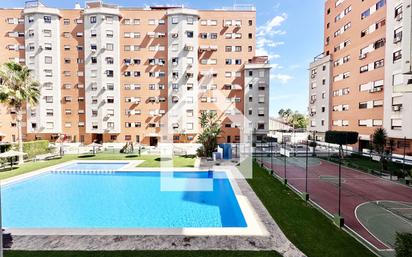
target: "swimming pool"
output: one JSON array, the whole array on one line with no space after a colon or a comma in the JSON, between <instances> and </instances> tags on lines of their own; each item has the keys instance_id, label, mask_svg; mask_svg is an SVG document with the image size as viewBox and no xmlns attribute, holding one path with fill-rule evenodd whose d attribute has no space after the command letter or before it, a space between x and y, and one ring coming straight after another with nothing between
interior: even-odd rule
<instances>
[{"instance_id":1,"label":"swimming pool","mask_svg":"<svg viewBox=\"0 0 412 257\"><path fill-rule=\"evenodd\" d=\"M161 191L161 173L157 171L143 172L144 171L132 172L93 173L59 172L48 171L27 179L4 185L2 192L3 225L7 228L133 228L246 228L247 224L230 182L224 174L217 172L213 178L206 172L175 172L170 174L181 183L191 183L193 177L199 181L212 181L213 187L211 191ZM87 163L74 163L72 168L87 167ZM107 167L107 163L100 163L101 167ZM93 163L93 171L97 163ZM67 170L67 165L61 169Z\"/></svg>"},{"instance_id":2,"label":"swimming pool","mask_svg":"<svg viewBox=\"0 0 412 257\"><path fill-rule=\"evenodd\" d=\"M75 162L58 168L55 170L74 171L90 171L113 170L117 170L123 167L128 164L130 164L127 162Z\"/></svg>"}]
</instances>

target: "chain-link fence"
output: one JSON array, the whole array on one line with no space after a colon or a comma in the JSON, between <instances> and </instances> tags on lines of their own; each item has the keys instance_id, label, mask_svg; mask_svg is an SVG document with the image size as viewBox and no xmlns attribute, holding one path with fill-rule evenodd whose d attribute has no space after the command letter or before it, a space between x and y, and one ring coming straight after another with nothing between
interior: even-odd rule
<instances>
[{"instance_id":1,"label":"chain-link fence","mask_svg":"<svg viewBox=\"0 0 412 257\"><path fill-rule=\"evenodd\" d=\"M343 153L339 154L339 146L307 140L296 144L271 142L261 143L256 143L254 150L254 157L256 161L270 171L283 182L292 188L332 217L339 217L344 219L345 226L355 234L371 244L376 249L390 249L394 247L396 232L412 232L412 189L409 185L408 171L412 169L411 163L407 157L402 158L386 153L380 154L368 151L357 152L348 147L343 146Z\"/></svg>"}]
</instances>

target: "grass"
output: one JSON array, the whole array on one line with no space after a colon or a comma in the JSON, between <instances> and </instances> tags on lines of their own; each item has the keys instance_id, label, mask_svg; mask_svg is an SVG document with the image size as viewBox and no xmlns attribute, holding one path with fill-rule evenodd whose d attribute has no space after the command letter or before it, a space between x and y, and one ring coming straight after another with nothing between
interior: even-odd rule
<instances>
[{"instance_id":1,"label":"grass","mask_svg":"<svg viewBox=\"0 0 412 257\"><path fill-rule=\"evenodd\" d=\"M160 160L159 156L153 155L141 155L143 156L121 154L115 153L110 153L104 152L93 155L66 155L59 159L51 160L47 161L29 162L19 166L12 169L8 169L4 171L0 171L0 179L4 179L23 174L33 171L51 166L68 161L79 159L77 160L143 160L145 161L138 166L141 167L160 167ZM175 156L174 159L174 167L193 167L196 159L194 156Z\"/></svg>"},{"instance_id":2,"label":"grass","mask_svg":"<svg viewBox=\"0 0 412 257\"><path fill-rule=\"evenodd\" d=\"M26 163L15 168L6 170L4 171L0 171L0 179L4 179L23 174L40 169L55 165L64 162L76 159L78 155L65 155L63 158L59 159L52 160L46 161L32 162Z\"/></svg>"},{"instance_id":3,"label":"grass","mask_svg":"<svg viewBox=\"0 0 412 257\"><path fill-rule=\"evenodd\" d=\"M310 257L345 257L349 256L376 257L374 254L348 234L334 225L331 220L303 200L294 192L272 176L269 175L267 171L255 164L254 167L253 179L247 180L257 195L261 200L274 219L291 242L295 244L300 250Z\"/></svg>"},{"instance_id":4,"label":"grass","mask_svg":"<svg viewBox=\"0 0 412 257\"><path fill-rule=\"evenodd\" d=\"M30 252L26 251L5 251L5 257L39 257L37 256L46 257L166 257L213 257L280 257L281 255L275 252L265 251L260 252L254 251L86 251L37 251Z\"/></svg>"},{"instance_id":5,"label":"grass","mask_svg":"<svg viewBox=\"0 0 412 257\"><path fill-rule=\"evenodd\" d=\"M372 170L378 173L381 171L382 167L381 163L377 161L372 160L370 157L358 155L357 154L353 154L349 156L347 156L342 160L342 164L349 167L357 169L361 171L370 172L368 171ZM389 171L385 171L387 174L390 170L394 176L395 175L400 174L403 167L402 163L391 162L387 162L387 170ZM336 163L338 162L338 159L331 157L329 160ZM408 165L404 165L406 170L411 170L412 166ZM326 156L324 159L328 159Z\"/></svg>"},{"instance_id":6,"label":"grass","mask_svg":"<svg viewBox=\"0 0 412 257\"><path fill-rule=\"evenodd\" d=\"M196 159L196 157L192 156L175 156L173 160L173 167L194 167L194 163ZM160 167L161 158L158 156L146 155L148 156L143 156L139 159L141 160L145 160L145 162L144 162L137 167Z\"/></svg>"}]
</instances>

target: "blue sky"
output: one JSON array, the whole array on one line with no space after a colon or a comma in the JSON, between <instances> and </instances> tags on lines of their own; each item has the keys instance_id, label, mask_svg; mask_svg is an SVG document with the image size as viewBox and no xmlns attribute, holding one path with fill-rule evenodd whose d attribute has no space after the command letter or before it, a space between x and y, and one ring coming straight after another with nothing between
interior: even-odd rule
<instances>
[{"instance_id":1,"label":"blue sky","mask_svg":"<svg viewBox=\"0 0 412 257\"><path fill-rule=\"evenodd\" d=\"M270 111L272 115L277 115L278 110L282 108L289 108L306 113L308 100L308 73L307 68L313 57L322 52L323 38L323 18L324 0L228 0L209 0L205 1L175 0L156 0L152 1L144 0L106 0L105 2L118 4L122 6L169 5L183 4L188 8L211 9L220 8L226 6L231 6L235 3L240 4L248 4L252 3L256 6L258 31L257 40L257 54L269 55L273 66L271 74ZM43 3L51 7L73 8L75 0L42 0ZM8 1L2 0L0 7L23 7L25 0ZM82 5L85 1L79 1Z\"/></svg>"}]
</instances>

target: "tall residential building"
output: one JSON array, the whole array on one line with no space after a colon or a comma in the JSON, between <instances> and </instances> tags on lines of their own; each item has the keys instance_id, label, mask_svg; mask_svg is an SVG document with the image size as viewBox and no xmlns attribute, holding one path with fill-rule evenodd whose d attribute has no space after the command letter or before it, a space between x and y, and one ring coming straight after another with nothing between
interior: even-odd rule
<instances>
[{"instance_id":1,"label":"tall residential building","mask_svg":"<svg viewBox=\"0 0 412 257\"><path fill-rule=\"evenodd\" d=\"M0 51L0 62L14 61L28 66L33 72L34 78L41 83L41 96L38 106L27 106L23 131L25 140L40 139L53 140L63 135L68 141L89 143L95 140L103 142L123 142L128 141L156 145L159 140L162 121L166 115L168 124L173 128L173 142L193 142L200 130L199 115L205 111L216 112L223 123L221 142L240 142L240 125L231 119L232 114L243 114L248 122L247 130L253 131L258 139L267 134L269 114L269 77L270 67L267 57L256 57L256 12L253 7L215 10L197 10L175 7L124 8L98 1L87 1L84 9L77 4L74 9L59 9L47 7L37 1L29 1L24 8L0 9L0 39L3 45ZM17 141L17 133L14 110L2 105L0 111L0 132L6 135L2 140L12 142Z\"/></svg>"},{"instance_id":2,"label":"tall residential building","mask_svg":"<svg viewBox=\"0 0 412 257\"><path fill-rule=\"evenodd\" d=\"M361 150L369 145L374 130L379 127L383 127L388 131L388 136L395 140L395 152L403 152L405 143L407 153L412 153L412 112L411 67L410 63L411 53L411 18L410 5L409 1L386 0L326 0L325 5L324 50L322 55L318 56L310 66L309 104L310 120L309 130L316 131L318 139L323 140L323 132L330 130L359 131L359 143L357 147Z\"/></svg>"}]
</instances>

